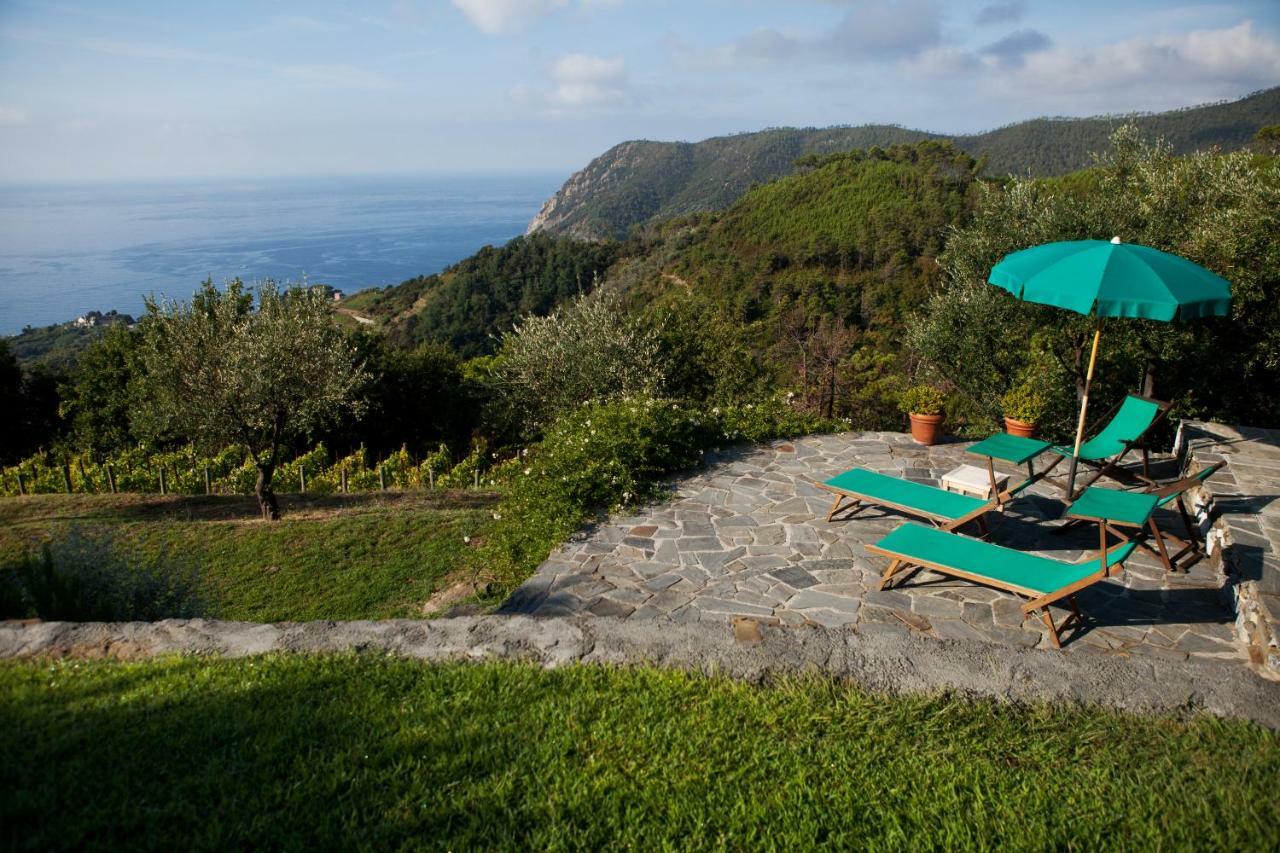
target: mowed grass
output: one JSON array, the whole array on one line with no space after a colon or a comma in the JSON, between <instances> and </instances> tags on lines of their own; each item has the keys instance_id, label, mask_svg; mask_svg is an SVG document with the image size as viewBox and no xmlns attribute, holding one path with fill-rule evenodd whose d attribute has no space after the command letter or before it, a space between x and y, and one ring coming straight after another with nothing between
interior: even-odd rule
<instances>
[{"instance_id":1,"label":"mowed grass","mask_svg":"<svg viewBox=\"0 0 1280 853\"><path fill-rule=\"evenodd\" d=\"M129 560L144 563L189 561L197 565L208 617L257 621L380 618L422 615L422 606L445 579L464 571L473 550L466 540L481 537L491 516L492 495L463 492L392 492L369 494L282 497L284 520L274 523L261 521L252 498L119 495L45 495L0 499L0 560L11 560L41 542L66 536L71 529L110 535L113 547Z\"/></svg>"},{"instance_id":2,"label":"mowed grass","mask_svg":"<svg viewBox=\"0 0 1280 853\"><path fill-rule=\"evenodd\" d=\"M1280 745L1276 734L1249 724L1204 718L1186 722L1090 710L1020 707L950 698L890 698L812 677L765 688L679 672L578 666L554 670L502 663L437 665L371 656L271 656L240 660L183 658L141 663L0 663L0 761L0 837L4 846L29 849L421 848L806 848L819 844L889 849L1006 848L1274 849L1280 830Z\"/></svg>"}]
</instances>

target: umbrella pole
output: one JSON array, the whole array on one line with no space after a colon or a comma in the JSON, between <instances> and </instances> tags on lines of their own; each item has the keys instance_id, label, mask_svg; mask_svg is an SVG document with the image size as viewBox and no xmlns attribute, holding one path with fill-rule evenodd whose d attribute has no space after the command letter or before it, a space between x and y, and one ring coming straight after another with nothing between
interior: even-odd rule
<instances>
[{"instance_id":1,"label":"umbrella pole","mask_svg":"<svg viewBox=\"0 0 1280 853\"><path fill-rule=\"evenodd\" d=\"M1074 499L1074 484L1085 426L1091 385L1095 370L1096 362L1103 322L1103 318L1099 314L1095 331L1087 372L1086 381L1081 406L1068 478L1067 493L1068 500Z\"/></svg>"}]
</instances>

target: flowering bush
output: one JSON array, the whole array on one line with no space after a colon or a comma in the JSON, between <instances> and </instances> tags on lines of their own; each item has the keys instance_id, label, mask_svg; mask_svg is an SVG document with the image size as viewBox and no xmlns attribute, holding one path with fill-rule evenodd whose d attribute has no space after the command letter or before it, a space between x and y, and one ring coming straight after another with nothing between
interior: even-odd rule
<instances>
[{"instance_id":1,"label":"flowering bush","mask_svg":"<svg viewBox=\"0 0 1280 853\"><path fill-rule=\"evenodd\" d=\"M551 550L599 511L620 509L656 497L664 477L696 465L706 449L737 441L760 441L778 437L845 428L845 424L802 414L781 400L705 411L674 401L649 397L633 397L583 405L550 424L542 441L502 465L493 475L504 491L498 522L486 543L487 561L499 591L507 591L524 579Z\"/></svg>"},{"instance_id":2,"label":"flowering bush","mask_svg":"<svg viewBox=\"0 0 1280 853\"><path fill-rule=\"evenodd\" d=\"M724 438L716 419L672 401L640 397L586 404L553 422L540 443L501 466L496 478L505 485L505 495L499 509L500 521L487 541L488 563L500 587L509 588L520 582L554 546L582 524L597 510L612 509L654 496L661 476L696 464L703 449Z\"/></svg>"}]
</instances>

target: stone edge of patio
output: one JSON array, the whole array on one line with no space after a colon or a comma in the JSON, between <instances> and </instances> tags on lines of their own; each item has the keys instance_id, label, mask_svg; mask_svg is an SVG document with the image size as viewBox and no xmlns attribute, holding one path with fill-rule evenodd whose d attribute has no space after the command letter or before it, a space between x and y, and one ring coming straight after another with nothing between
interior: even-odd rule
<instances>
[{"instance_id":1,"label":"stone edge of patio","mask_svg":"<svg viewBox=\"0 0 1280 853\"><path fill-rule=\"evenodd\" d=\"M1226 466L1191 497L1198 519L1207 530L1210 552L1217 551L1230 571L1225 589L1235 610L1237 636L1247 651L1252 669L1264 678L1280 682L1280 472L1280 430L1250 427L1234 427L1211 422L1183 421L1178 448L1201 467L1225 460ZM1210 498L1217 504L1240 503L1231 513L1211 507Z\"/></svg>"},{"instance_id":2,"label":"stone edge of patio","mask_svg":"<svg viewBox=\"0 0 1280 853\"><path fill-rule=\"evenodd\" d=\"M214 655L236 657L272 652L313 653L364 652L435 661L500 659L526 661L549 667L573 663L616 665L649 664L761 682L773 677L809 673L850 680L869 690L890 693L953 693L964 696L1109 707L1124 711L1186 715L1197 712L1247 719L1271 728L1280 728L1280 683L1260 679L1244 667L1220 667L1188 661L1062 655L1054 651L1006 647L971 641L924 638L890 625L868 625L859 630L776 628L746 619L733 624L644 622L582 617L487 616L428 620L281 623L269 624L197 619L123 623L0 622L0 658L140 659L171 655Z\"/></svg>"}]
</instances>

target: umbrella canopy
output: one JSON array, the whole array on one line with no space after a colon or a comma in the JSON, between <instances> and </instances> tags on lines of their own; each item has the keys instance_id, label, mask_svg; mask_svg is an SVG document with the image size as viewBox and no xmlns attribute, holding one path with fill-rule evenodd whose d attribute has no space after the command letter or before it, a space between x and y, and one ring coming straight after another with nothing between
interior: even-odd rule
<instances>
[{"instance_id":1,"label":"umbrella canopy","mask_svg":"<svg viewBox=\"0 0 1280 853\"><path fill-rule=\"evenodd\" d=\"M1095 312L1100 317L1127 317L1165 321L1227 315L1231 303L1230 283L1218 275L1182 257L1142 245L1122 242L1118 237L1110 241L1094 240L1058 242L1041 245L1007 255L991 271L988 281L1023 300L1059 307L1087 315Z\"/></svg>"},{"instance_id":2,"label":"umbrella canopy","mask_svg":"<svg viewBox=\"0 0 1280 853\"><path fill-rule=\"evenodd\" d=\"M1073 497L1074 481L1104 317L1128 317L1164 321L1226 315L1230 310L1231 295L1229 282L1201 266L1173 254L1137 244L1124 243L1117 236L1110 241L1094 240L1054 242L1010 254L993 267L987 281L1023 300L1062 308L1086 315L1095 314L1098 318L1087 371L1067 487L1068 497Z\"/></svg>"}]
</instances>

